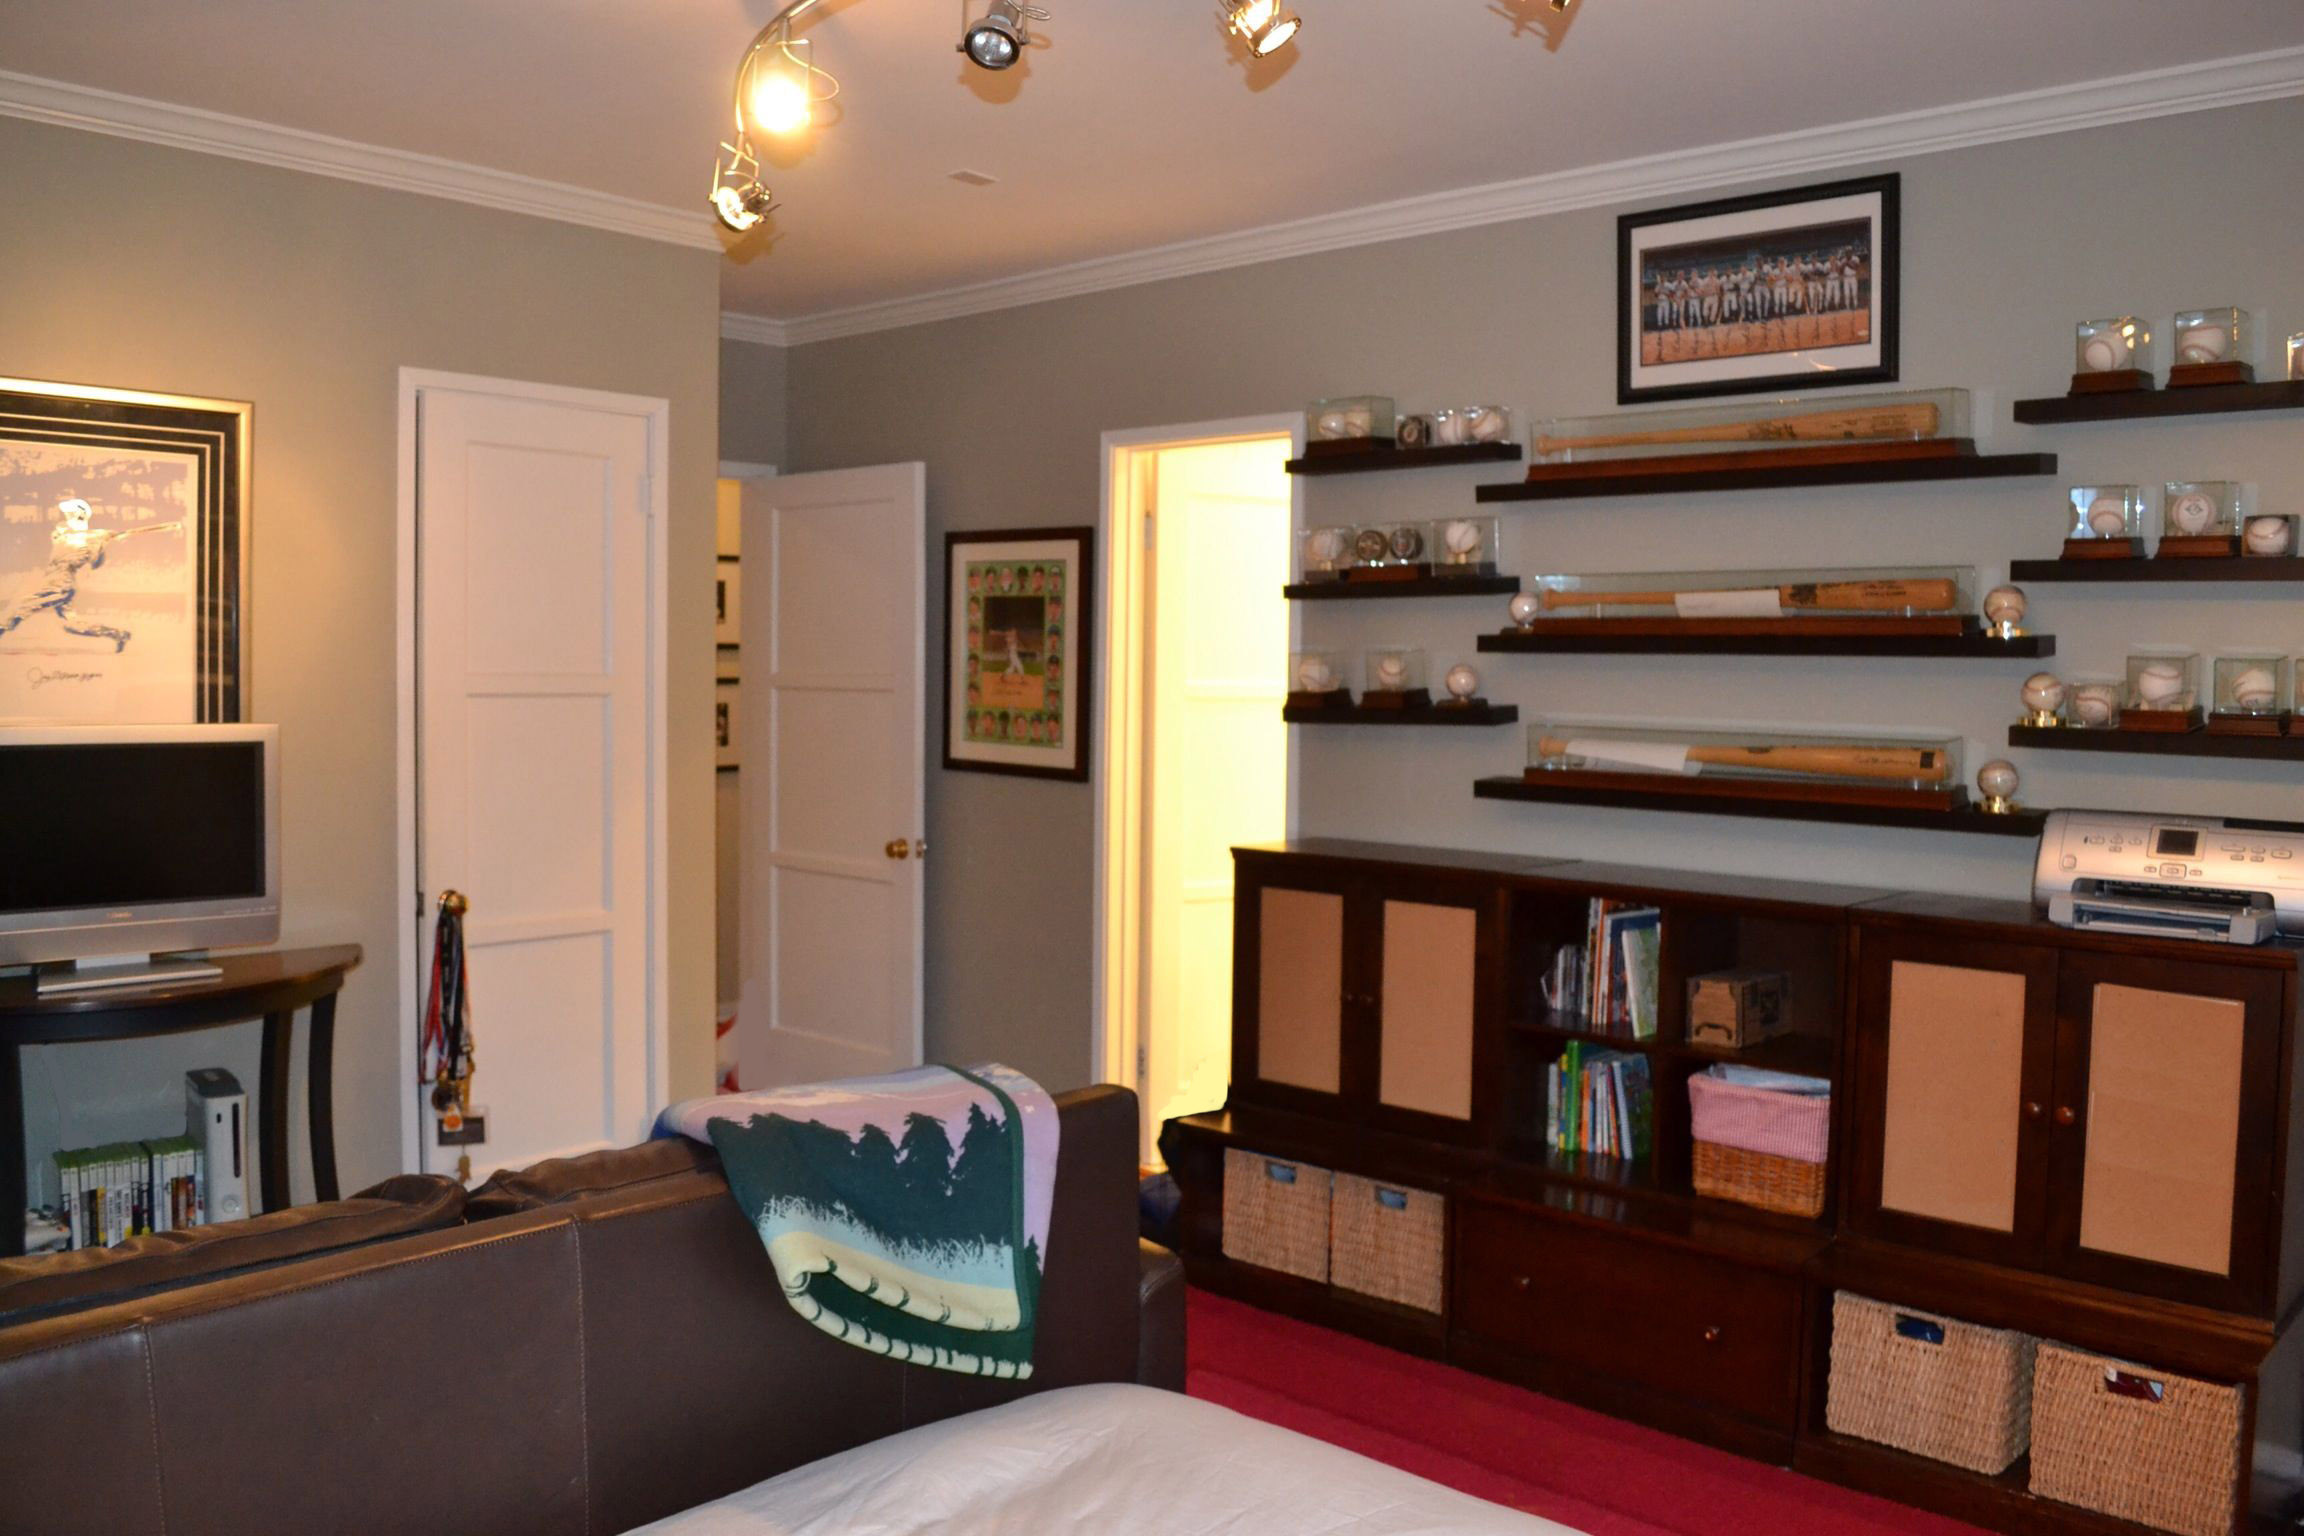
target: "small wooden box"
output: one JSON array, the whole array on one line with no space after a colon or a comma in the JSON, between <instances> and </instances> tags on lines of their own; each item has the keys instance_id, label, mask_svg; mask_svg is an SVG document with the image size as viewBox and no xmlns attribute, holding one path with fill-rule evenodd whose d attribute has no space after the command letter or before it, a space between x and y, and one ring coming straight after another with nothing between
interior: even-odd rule
<instances>
[{"instance_id":1,"label":"small wooden box","mask_svg":"<svg viewBox=\"0 0 2304 1536\"><path fill-rule=\"evenodd\" d=\"M1691 977L1687 984L1687 1043L1739 1051L1783 1032L1788 1022L1785 1006L1786 977L1780 972L1749 968L1723 971Z\"/></svg>"}]
</instances>

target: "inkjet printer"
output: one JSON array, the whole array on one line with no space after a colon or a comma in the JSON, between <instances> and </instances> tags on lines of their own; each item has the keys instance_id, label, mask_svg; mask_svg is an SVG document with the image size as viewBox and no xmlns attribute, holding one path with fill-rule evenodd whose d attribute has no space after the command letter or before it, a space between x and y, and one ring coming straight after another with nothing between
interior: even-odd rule
<instances>
[{"instance_id":1,"label":"inkjet printer","mask_svg":"<svg viewBox=\"0 0 2304 1536\"><path fill-rule=\"evenodd\" d=\"M2041 834L2033 896L2056 924L2080 929L2256 945L2304 933L2304 824L2232 818L2164 816L2112 811L2060 810L2050 813Z\"/></svg>"}]
</instances>

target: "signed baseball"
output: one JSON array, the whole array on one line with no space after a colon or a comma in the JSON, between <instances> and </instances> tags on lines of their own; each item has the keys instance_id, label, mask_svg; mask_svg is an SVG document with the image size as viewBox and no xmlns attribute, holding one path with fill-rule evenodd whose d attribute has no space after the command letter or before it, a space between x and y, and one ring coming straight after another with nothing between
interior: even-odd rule
<instances>
[{"instance_id":1,"label":"signed baseball","mask_svg":"<svg viewBox=\"0 0 2304 1536\"><path fill-rule=\"evenodd\" d=\"M2216 519L2218 507L2214 497L2200 492L2185 492L2169 502L2166 514L2169 531L2187 535L2196 535L2209 531Z\"/></svg>"},{"instance_id":2,"label":"signed baseball","mask_svg":"<svg viewBox=\"0 0 2304 1536\"><path fill-rule=\"evenodd\" d=\"M2021 588L2004 584L1989 591L1983 600L1982 613L1987 620L1995 624L2013 626L2019 623L2027 612L2027 598Z\"/></svg>"},{"instance_id":3,"label":"signed baseball","mask_svg":"<svg viewBox=\"0 0 2304 1536\"><path fill-rule=\"evenodd\" d=\"M2183 669L2173 662L2152 662L2141 668L2135 675L2136 696L2145 707L2155 709L2174 708L2185 690Z\"/></svg>"},{"instance_id":4,"label":"signed baseball","mask_svg":"<svg viewBox=\"0 0 2304 1536\"><path fill-rule=\"evenodd\" d=\"M1480 680L1477 671L1468 664L1459 663L1449 669L1444 679L1445 687L1451 696L1460 700L1468 700L1476 694Z\"/></svg>"},{"instance_id":5,"label":"signed baseball","mask_svg":"<svg viewBox=\"0 0 2304 1536\"><path fill-rule=\"evenodd\" d=\"M1479 523L1469 520L1451 520L1444 525L1443 536L1445 546L1450 554L1461 558L1480 551L1483 541L1483 529Z\"/></svg>"},{"instance_id":6,"label":"signed baseball","mask_svg":"<svg viewBox=\"0 0 2304 1536\"><path fill-rule=\"evenodd\" d=\"M1335 684L1335 672L1327 660L1320 655L1302 657L1297 666L1297 682L1299 691L1310 693L1324 693L1332 690Z\"/></svg>"},{"instance_id":7,"label":"signed baseball","mask_svg":"<svg viewBox=\"0 0 2304 1536\"><path fill-rule=\"evenodd\" d=\"M1344 530L1336 528L1323 528L1312 531L1307 542L1307 552L1317 566L1325 568L1342 559L1347 548Z\"/></svg>"},{"instance_id":8,"label":"signed baseball","mask_svg":"<svg viewBox=\"0 0 2304 1536\"><path fill-rule=\"evenodd\" d=\"M2082 359L2087 371L2108 372L2124 366L2127 348L2114 336L2109 334L2100 334L2090 337L2082 348Z\"/></svg>"},{"instance_id":9,"label":"signed baseball","mask_svg":"<svg viewBox=\"0 0 2304 1536\"><path fill-rule=\"evenodd\" d=\"M2127 531L2126 505L2122 497L2115 495L2102 495L2092 500L2086 513L2086 523L2091 532L2100 537L2118 537Z\"/></svg>"},{"instance_id":10,"label":"signed baseball","mask_svg":"<svg viewBox=\"0 0 2304 1536\"><path fill-rule=\"evenodd\" d=\"M1509 431L1509 416L1503 408L1490 406L1468 408L1464 413L1471 441L1484 443L1502 441Z\"/></svg>"},{"instance_id":11,"label":"signed baseball","mask_svg":"<svg viewBox=\"0 0 2304 1536\"><path fill-rule=\"evenodd\" d=\"M2070 693L2072 717L2085 726L2102 727L2111 725L2116 721L2119 710L2119 694L2115 686L2103 682L2077 685Z\"/></svg>"},{"instance_id":12,"label":"signed baseball","mask_svg":"<svg viewBox=\"0 0 2304 1536\"><path fill-rule=\"evenodd\" d=\"M2020 780L2016 768L2006 760L1994 759L1984 764L1977 773L1977 786L1990 799L2003 800L2013 798Z\"/></svg>"},{"instance_id":13,"label":"signed baseball","mask_svg":"<svg viewBox=\"0 0 2304 1536\"><path fill-rule=\"evenodd\" d=\"M1376 683L1382 691L1399 691L1406 687L1408 671L1405 658L1397 655L1384 655L1376 659L1374 672Z\"/></svg>"},{"instance_id":14,"label":"signed baseball","mask_svg":"<svg viewBox=\"0 0 2304 1536\"><path fill-rule=\"evenodd\" d=\"M2262 711L2272 708L2276 695L2276 681L2271 671L2263 667L2247 667L2232 680L2230 691L2232 701L2238 708L2248 711Z\"/></svg>"},{"instance_id":15,"label":"signed baseball","mask_svg":"<svg viewBox=\"0 0 2304 1536\"><path fill-rule=\"evenodd\" d=\"M2249 519L2243 537L2244 547L2249 554L2263 556L2278 556L2288 554L2292 548L2293 536L2290 519L2279 516L2263 516Z\"/></svg>"},{"instance_id":16,"label":"signed baseball","mask_svg":"<svg viewBox=\"0 0 2304 1536\"><path fill-rule=\"evenodd\" d=\"M1542 610L1538 597L1534 593L1520 592L1511 597L1508 606L1508 612L1515 625L1525 629L1533 625Z\"/></svg>"},{"instance_id":17,"label":"signed baseball","mask_svg":"<svg viewBox=\"0 0 2304 1536\"><path fill-rule=\"evenodd\" d=\"M2202 364L2216 362L2225 358L2230 350L2231 340L2229 329L2221 325L2205 324L2191 327L2181 332L2177 339L2177 352L2179 361L2186 364Z\"/></svg>"},{"instance_id":18,"label":"signed baseball","mask_svg":"<svg viewBox=\"0 0 2304 1536\"><path fill-rule=\"evenodd\" d=\"M2053 673L2039 672L2028 677L2022 685L2020 697L2025 709L2035 713L2056 713L2065 701L2065 687Z\"/></svg>"}]
</instances>

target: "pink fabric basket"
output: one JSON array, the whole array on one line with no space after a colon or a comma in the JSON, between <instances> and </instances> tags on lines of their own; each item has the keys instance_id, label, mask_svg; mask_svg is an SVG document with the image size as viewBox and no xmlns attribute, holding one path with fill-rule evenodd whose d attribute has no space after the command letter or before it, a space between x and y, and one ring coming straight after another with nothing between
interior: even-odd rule
<instances>
[{"instance_id":1,"label":"pink fabric basket","mask_svg":"<svg viewBox=\"0 0 2304 1536\"><path fill-rule=\"evenodd\" d=\"M1829 1097L1790 1094L1751 1087L1700 1074L1688 1079L1693 1138L1727 1147L1819 1164L1827 1161Z\"/></svg>"}]
</instances>

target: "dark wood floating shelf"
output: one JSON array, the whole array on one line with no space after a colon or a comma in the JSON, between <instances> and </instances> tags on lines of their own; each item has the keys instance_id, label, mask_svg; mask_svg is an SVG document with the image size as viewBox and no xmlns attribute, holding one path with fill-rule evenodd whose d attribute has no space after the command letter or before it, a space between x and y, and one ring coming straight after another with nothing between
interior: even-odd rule
<instances>
[{"instance_id":1,"label":"dark wood floating shelf","mask_svg":"<svg viewBox=\"0 0 2304 1536\"><path fill-rule=\"evenodd\" d=\"M2009 579L2019 583L2155 583L2304 581L2304 557L2237 557L2220 558L2072 560L2050 559L2012 561Z\"/></svg>"},{"instance_id":2,"label":"dark wood floating shelf","mask_svg":"<svg viewBox=\"0 0 2304 1536\"><path fill-rule=\"evenodd\" d=\"M1544 783L1513 776L1481 778L1472 787L1477 798L1603 806L1619 809L1749 817L2026 837L2037 837L2048 813L2036 809L1993 814L1968 805L1946 810L1840 804L1812 800L1744 799L1725 795L1695 794L1662 787L1654 791L1588 787L1570 782Z\"/></svg>"},{"instance_id":3,"label":"dark wood floating shelf","mask_svg":"<svg viewBox=\"0 0 2304 1536\"><path fill-rule=\"evenodd\" d=\"M1524 458L1521 445L1508 442L1489 442L1414 448L1402 448L1390 445L1292 458L1284 464L1285 471L1293 475L1318 476L1391 471L1474 463L1516 462Z\"/></svg>"},{"instance_id":4,"label":"dark wood floating shelf","mask_svg":"<svg viewBox=\"0 0 2304 1536\"><path fill-rule=\"evenodd\" d=\"M1479 502L1517 501L1987 478L2054 475L2059 464L2055 454L2024 453L1995 455L1949 455L1715 469L1692 472L1653 471L1634 474L1589 473L1478 487L1475 494Z\"/></svg>"},{"instance_id":5,"label":"dark wood floating shelf","mask_svg":"<svg viewBox=\"0 0 2304 1536\"><path fill-rule=\"evenodd\" d=\"M2304 736L2256 736L2213 734L2204 729L2182 732L2126 731L2115 729L2011 725L2008 729L2008 744L2013 747L2150 755L2190 756L2304 762Z\"/></svg>"},{"instance_id":6,"label":"dark wood floating shelf","mask_svg":"<svg viewBox=\"0 0 2304 1536\"><path fill-rule=\"evenodd\" d=\"M1565 654L1674 654L1944 658L2043 658L2055 655L2055 637L2032 634L2008 640L1984 633L1939 634L1791 633L1739 632L1712 621L1661 621L1645 632L1573 630L1564 627L1580 621L1541 621L1534 631L1511 629L1479 635L1476 648L1483 652Z\"/></svg>"},{"instance_id":7,"label":"dark wood floating shelf","mask_svg":"<svg viewBox=\"0 0 2304 1536\"><path fill-rule=\"evenodd\" d=\"M1342 708L1283 707L1283 721L1292 724L1351 724L1421 726L1477 726L1511 724L1518 720L1517 705L1497 705L1482 701L1467 705L1434 704L1407 708L1370 708L1358 705Z\"/></svg>"},{"instance_id":8,"label":"dark wood floating shelf","mask_svg":"<svg viewBox=\"0 0 2304 1536\"><path fill-rule=\"evenodd\" d=\"M1516 593L1520 588L1520 578L1509 575L1430 577L1401 580L1355 582L1347 580L1290 584L1283 587L1284 596L1291 600L1332 600L1437 596L1490 596Z\"/></svg>"},{"instance_id":9,"label":"dark wood floating shelf","mask_svg":"<svg viewBox=\"0 0 2304 1536\"><path fill-rule=\"evenodd\" d=\"M2026 424L2050 424L2304 408L2304 379L2044 397L2020 400L2014 403L2014 420Z\"/></svg>"}]
</instances>

